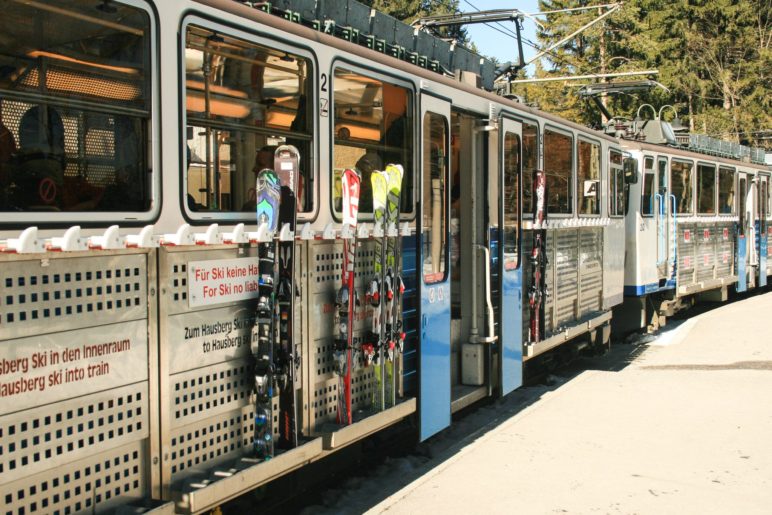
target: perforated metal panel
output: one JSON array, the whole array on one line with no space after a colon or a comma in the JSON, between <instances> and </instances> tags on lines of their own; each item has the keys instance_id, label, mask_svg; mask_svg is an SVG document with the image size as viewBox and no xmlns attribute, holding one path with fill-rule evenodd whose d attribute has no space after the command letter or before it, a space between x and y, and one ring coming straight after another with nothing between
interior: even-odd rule
<instances>
[{"instance_id":1,"label":"perforated metal panel","mask_svg":"<svg viewBox=\"0 0 772 515\"><path fill-rule=\"evenodd\" d=\"M579 272L578 266L579 248L579 236L577 230L559 230L554 233L556 240L556 258L555 263L557 279L556 292L556 322L558 328L567 324L576 318L576 302L578 298L578 285L577 280Z\"/></svg>"},{"instance_id":2,"label":"perforated metal panel","mask_svg":"<svg viewBox=\"0 0 772 515\"><path fill-rule=\"evenodd\" d=\"M727 277L733 274L734 252L735 230L733 223L719 223L716 229L717 236L716 273L717 277Z\"/></svg>"},{"instance_id":3,"label":"perforated metal panel","mask_svg":"<svg viewBox=\"0 0 772 515\"><path fill-rule=\"evenodd\" d=\"M30 261L13 261L3 262L2 284L3 288L0 297L0 340L50 333L93 326L97 320L100 325L147 317L147 274L146 257L142 255L113 255L94 257L82 257L75 259L38 259Z\"/></svg>"},{"instance_id":4,"label":"perforated metal panel","mask_svg":"<svg viewBox=\"0 0 772 515\"><path fill-rule=\"evenodd\" d=\"M580 284L580 296L579 317L601 310L601 302L603 286L603 263L602 228L585 228L579 230L580 246L579 262Z\"/></svg>"},{"instance_id":5,"label":"perforated metal panel","mask_svg":"<svg viewBox=\"0 0 772 515\"><path fill-rule=\"evenodd\" d=\"M694 280L695 264L695 237L696 225L679 223L677 230L677 257L678 261L677 265L678 269L677 276L679 287L693 284Z\"/></svg>"},{"instance_id":6,"label":"perforated metal panel","mask_svg":"<svg viewBox=\"0 0 772 515\"><path fill-rule=\"evenodd\" d=\"M117 445L146 438L149 433L147 406L147 383L139 383L84 397L60 402L53 407L43 406L0 417L0 435L2 452L0 456L0 472L4 478L39 473L76 460L86 458L93 454L95 448L104 444Z\"/></svg>"},{"instance_id":7,"label":"perforated metal panel","mask_svg":"<svg viewBox=\"0 0 772 515\"><path fill-rule=\"evenodd\" d=\"M547 262L545 274L547 293L544 299L544 340L561 331L574 326L578 319L602 310L603 273L603 229L594 227L583 227L575 229L548 229L546 245ZM523 302L523 338L527 341L530 323L530 310L528 302ZM526 289L533 283L533 268L530 261L526 260L523 265ZM529 256L532 249L532 236L527 232L523 240L523 255Z\"/></svg>"},{"instance_id":8,"label":"perforated metal panel","mask_svg":"<svg viewBox=\"0 0 772 515\"><path fill-rule=\"evenodd\" d=\"M254 363L250 348L255 319L256 300L250 299L191 307L189 303L189 273L193 262L220 261L244 258L246 262L257 262L257 246L243 247L222 246L218 248L170 248L161 250L160 259L161 308L160 329L165 343L164 376L169 394L161 408L167 420L169 430L162 436L171 451L164 465L169 472L173 489L180 489L187 478L210 475L224 464L253 455L252 444L254 430L253 369ZM302 297L296 297L295 336L298 343L303 343L302 314L304 309ZM298 291L302 293L303 244L296 246L296 281ZM273 436L278 439L278 394L273 400ZM301 425L304 419L302 405L298 411ZM298 402L302 402L303 396L299 391Z\"/></svg>"},{"instance_id":9,"label":"perforated metal panel","mask_svg":"<svg viewBox=\"0 0 772 515\"><path fill-rule=\"evenodd\" d=\"M151 425L149 378L156 373L150 360L148 282L154 280L145 250L56 255L43 259L25 256L0 256L4 284L0 301L0 357L6 365L0 387L0 498L2 514L104 512L131 499L149 496L151 483L149 461Z\"/></svg>"},{"instance_id":10,"label":"perforated metal panel","mask_svg":"<svg viewBox=\"0 0 772 515\"><path fill-rule=\"evenodd\" d=\"M695 237L696 255L696 282L712 280L715 276L716 254L716 227L712 224L697 224Z\"/></svg>"},{"instance_id":11,"label":"perforated metal panel","mask_svg":"<svg viewBox=\"0 0 772 515\"><path fill-rule=\"evenodd\" d=\"M101 453L93 453L85 459L59 466L46 473L25 477L4 485L0 486L0 499L4 503L0 513L11 515L24 515L30 513L100 513L111 510L125 502L127 498L135 499L146 495L147 486L146 465L146 451L142 442L136 442Z\"/></svg>"},{"instance_id":12,"label":"perforated metal panel","mask_svg":"<svg viewBox=\"0 0 772 515\"><path fill-rule=\"evenodd\" d=\"M542 301L544 305L544 322L545 334L550 335L554 329L553 318L553 313L555 294L554 266L555 260L555 245L554 230L548 233L546 244L546 257L547 261L545 275L546 294ZM533 266L530 258L526 258L523 262L524 281L525 287L523 294L525 299L522 304L523 314L523 341L529 341L530 323L530 307L527 301L528 289L533 283ZM533 237L531 232L524 233L523 241L523 256L530 256L533 249Z\"/></svg>"},{"instance_id":13,"label":"perforated metal panel","mask_svg":"<svg viewBox=\"0 0 772 515\"><path fill-rule=\"evenodd\" d=\"M309 328L312 348L312 370L311 383L312 397L310 401L311 415L311 425L318 430L326 423L336 421L339 390L339 378L333 358L333 347L336 291L341 286L342 242L315 242L309 247L309 261L311 268L309 279L310 298L309 315L313 322ZM356 348L367 336L372 323L372 309L365 297L366 291L373 274L374 241L368 240L359 243L356 253L355 272L355 289L361 305L355 307L356 317L353 336ZM373 404L376 385L374 367L364 367L360 353L355 353L356 366L352 374L352 410L370 410Z\"/></svg>"}]
</instances>

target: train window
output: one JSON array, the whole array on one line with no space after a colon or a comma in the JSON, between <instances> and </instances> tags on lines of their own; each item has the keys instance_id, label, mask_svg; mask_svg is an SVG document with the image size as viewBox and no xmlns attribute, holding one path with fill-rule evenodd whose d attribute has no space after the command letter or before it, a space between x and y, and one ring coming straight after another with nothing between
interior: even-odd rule
<instances>
[{"instance_id":1,"label":"train window","mask_svg":"<svg viewBox=\"0 0 772 515\"><path fill-rule=\"evenodd\" d=\"M667 173L667 169L668 165L667 158L661 157L658 160L658 173L657 171L658 179L658 192L665 197L666 197L668 189ZM665 198L665 202L667 206L667 199Z\"/></svg>"},{"instance_id":2,"label":"train window","mask_svg":"<svg viewBox=\"0 0 772 515\"><path fill-rule=\"evenodd\" d=\"M697 192L698 214L716 214L716 167L710 165L698 164L697 171Z\"/></svg>"},{"instance_id":3,"label":"train window","mask_svg":"<svg viewBox=\"0 0 772 515\"><path fill-rule=\"evenodd\" d=\"M403 166L404 174L402 182L401 213L412 212L413 197L412 188L413 184L412 163L413 135L412 94L408 89L343 68L335 68L333 86L334 130L333 169L333 206L335 213L340 212L341 193L340 186L340 175L345 168L357 167L362 176L359 209L360 217L372 214L372 204L371 175L373 170L383 170L389 164L399 164Z\"/></svg>"},{"instance_id":4,"label":"train window","mask_svg":"<svg viewBox=\"0 0 772 515\"><path fill-rule=\"evenodd\" d=\"M693 162L674 160L671 163L671 175L670 192L675 197L677 214L693 214L692 186L693 174Z\"/></svg>"},{"instance_id":5,"label":"train window","mask_svg":"<svg viewBox=\"0 0 772 515\"><path fill-rule=\"evenodd\" d=\"M626 190L624 164L623 156L621 152L612 149L609 153L609 216L624 216L626 211Z\"/></svg>"},{"instance_id":6,"label":"train window","mask_svg":"<svg viewBox=\"0 0 772 515\"><path fill-rule=\"evenodd\" d=\"M151 102L150 39L150 18L145 10L115 2L110 3L110 10L100 8L103 4L88 0L54 0L45 2L5 2L0 20L0 187L0 211L91 212L142 212L150 210L152 185L149 154Z\"/></svg>"},{"instance_id":7,"label":"train window","mask_svg":"<svg viewBox=\"0 0 772 515\"><path fill-rule=\"evenodd\" d=\"M550 214L571 214L573 211L572 207L573 203L571 187L572 182L571 178L573 166L573 142L571 136L566 135L545 129L544 134L544 167L547 179L547 186L548 202L547 209Z\"/></svg>"},{"instance_id":8,"label":"train window","mask_svg":"<svg viewBox=\"0 0 772 515\"><path fill-rule=\"evenodd\" d=\"M503 242L504 270L516 269L519 265L518 243L520 213L519 209L520 187L520 157L521 151L520 138L517 134L506 132L504 140L504 168L503 172L504 192L504 227Z\"/></svg>"},{"instance_id":9,"label":"train window","mask_svg":"<svg viewBox=\"0 0 772 515\"><path fill-rule=\"evenodd\" d=\"M644 172L642 188L641 213L644 216L651 216L654 212L655 207L654 184L654 161L652 157L645 157L644 162Z\"/></svg>"},{"instance_id":10,"label":"train window","mask_svg":"<svg viewBox=\"0 0 772 515\"><path fill-rule=\"evenodd\" d=\"M311 160L312 121L310 101L312 94L312 64L308 58L220 33L204 27L189 25L186 30L184 56L186 93L185 104L187 117L186 166L187 188L184 196L187 209L193 212L242 212L245 218L254 213L256 175L262 168L273 168L274 149L283 144L293 144L300 152L300 172L297 196L299 212L313 212L313 164Z\"/></svg>"},{"instance_id":11,"label":"train window","mask_svg":"<svg viewBox=\"0 0 772 515\"><path fill-rule=\"evenodd\" d=\"M600 201L601 181L600 168L601 164L600 159L600 146L598 145L583 141L578 141L578 162L577 179L578 211L580 215L600 215Z\"/></svg>"},{"instance_id":12,"label":"train window","mask_svg":"<svg viewBox=\"0 0 772 515\"><path fill-rule=\"evenodd\" d=\"M718 177L718 200L719 212L722 214L730 214L734 213L735 190L735 173L734 169L720 167Z\"/></svg>"},{"instance_id":13,"label":"train window","mask_svg":"<svg viewBox=\"0 0 772 515\"><path fill-rule=\"evenodd\" d=\"M523 201L523 212L528 213L533 213L532 192L533 174L538 168L538 127L534 124L522 123L522 151L524 186L522 189Z\"/></svg>"},{"instance_id":14,"label":"train window","mask_svg":"<svg viewBox=\"0 0 772 515\"><path fill-rule=\"evenodd\" d=\"M423 200L422 204L423 214L422 240L423 248L423 274L424 282L429 284L445 280L446 260L446 239L447 235L446 222L447 171L448 161L447 135L448 131L446 117L432 113L426 113L423 122Z\"/></svg>"}]
</instances>

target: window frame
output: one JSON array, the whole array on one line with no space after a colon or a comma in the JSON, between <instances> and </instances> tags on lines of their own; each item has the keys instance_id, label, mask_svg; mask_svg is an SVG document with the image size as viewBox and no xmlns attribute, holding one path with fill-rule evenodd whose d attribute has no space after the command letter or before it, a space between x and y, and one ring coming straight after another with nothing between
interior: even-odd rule
<instances>
[{"instance_id":1,"label":"window frame","mask_svg":"<svg viewBox=\"0 0 772 515\"><path fill-rule=\"evenodd\" d=\"M607 212L609 218L624 218L628 209L629 199L629 195L625 195L624 200L625 204L620 214L618 206L613 200L617 197L612 194L617 192L612 191L612 186L618 186L617 182L612 174L615 169L621 174L621 182L624 194L624 188L626 187L624 171L624 164L626 157L625 152L620 149L614 148L608 148L608 157L607 161L608 175L608 205ZM622 162L617 166L613 165L611 157L612 153L618 153ZM617 213L612 213L612 205L616 205L617 209Z\"/></svg>"},{"instance_id":2,"label":"window frame","mask_svg":"<svg viewBox=\"0 0 772 515\"><path fill-rule=\"evenodd\" d=\"M737 199L738 177L737 169L736 168L719 163L717 174L717 190L718 198L719 216L736 216L737 212ZM722 170L732 172L732 177L733 191L732 208L729 213L720 213L720 191L721 181L720 179Z\"/></svg>"},{"instance_id":3,"label":"window frame","mask_svg":"<svg viewBox=\"0 0 772 515\"><path fill-rule=\"evenodd\" d=\"M441 246L442 262L442 271L431 275L441 274L441 277L433 278L427 280L427 276L424 272L424 265L426 258L426 253L421 249L422 257L420 265L420 273L423 284L428 286L445 283L448 278L450 267L450 239L449 230L450 218L448 202L449 202L450 158L450 120L443 114L427 109L423 114L421 121L421 131L423 136L423 126L425 117L435 116L442 119L444 124L446 151L443 157L444 163L444 182L442 204L444 208L442 210L442 226L440 232L442 239ZM421 187L420 195L423 203L424 187L424 177L423 158L420 163ZM424 156L423 147L425 140L421 136L421 156ZM421 222L422 231L425 230L422 217Z\"/></svg>"},{"instance_id":4,"label":"window frame","mask_svg":"<svg viewBox=\"0 0 772 515\"><path fill-rule=\"evenodd\" d=\"M767 221L769 217L769 201L768 203L769 195L769 175L757 170L756 175L759 184L758 191L758 203L760 227L760 234L763 235L767 233Z\"/></svg>"},{"instance_id":5,"label":"window frame","mask_svg":"<svg viewBox=\"0 0 772 515\"><path fill-rule=\"evenodd\" d=\"M533 172L541 169L540 153L543 145L542 136L542 131L543 127L540 125L539 120L526 118L516 118L516 121L521 122L521 183L521 223L533 221L533 202L532 198L533 180ZM526 125L535 129L534 142L535 140L535 168L529 172L529 176L526 178L525 155L525 135ZM526 207L526 191L528 191L528 204ZM525 212L529 215L527 219L525 217Z\"/></svg>"},{"instance_id":6,"label":"window frame","mask_svg":"<svg viewBox=\"0 0 772 515\"><path fill-rule=\"evenodd\" d=\"M574 190L576 181L576 169L577 165L575 157L577 144L577 137L572 131L552 124L545 124L542 129L541 133L540 144L542 154L541 168L544 172L547 179L547 185L549 180L546 169L546 159L544 154L546 147L546 133L549 131L555 134L569 138L571 142L571 148L569 155L572 161L569 173L568 188L568 193L571 199L570 206L571 210L567 213L563 212L559 213L549 210L549 200L547 199L545 205L549 218L574 218L576 215L576 195ZM548 186L547 191L548 198L550 193Z\"/></svg>"},{"instance_id":7,"label":"window frame","mask_svg":"<svg viewBox=\"0 0 772 515\"><path fill-rule=\"evenodd\" d=\"M673 158L669 160L668 179L669 184L668 195L674 195L672 186L673 182L673 167L674 163L684 163L690 165L690 182L689 189L691 190L690 205L690 210L687 212L679 212L677 208L675 212L670 214L678 216L694 216L696 207L695 206L696 187L695 182L695 172L696 170L695 161L683 158ZM682 192L687 190L683 189Z\"/></svg>"},{"instance_id":8,"label":"window frame","mask_svg":"<svg viewBox=\"0 0 772 515\"><path fill-rule=\"evenodd\" d=\"M715 163L711 163L704 161L697 161L694 171L695 185L695 214L698 216L716 216L718 213L718 168ZM701 167L713 169L714 179L713 203L714 213L705 213L700 211L700 200L699 196L700 190L700 173Z\"/></svg>"},{"instance_id":9,"label":"window frame","mask_svg":"<svg viewBox=\"0 0 772 515\"><path fill-rule=\"evenodd\" d=\"M576 143L574 146L575 156L575 174L575 190L577 194L575 199L577 216L581 218L601 218L603 211L602 207L603 201L603 146L599 140L595 140L580 134L576 139ZM578 195L579 187L579 148L582 143L588 144L592 146L596 146L598 150L598 172L597 213L584 214L579 211L579 199Z\"/></svg>"},{"instance_id":10,"label":"window frame","mask_svg":"<svg viewBox=\"0 0 772 515\"><path fill-rule=\"evenodd\" d=\"M147 126L146 135L149 141L143 142L143 148L147 158L145 164L147 173L151 176L148 183L150 195L148 211L142 211L4 211L0 212L0 229L23 229L33 225L41 228L54 227L69 227L75 225L86 227L103 227L110 224L118 223L124 227L138 227L156 223L160 217L163 203L162 194L161 160L162 156L161 128L160 79L160 23L157 10L150 0L116 0L117 2L144 12L148 19L148 43L146 47L149 79L146 83L149 96ZM57 106L59 98L53 95L54 102L45 104ZM82 106L76 99L74 106Z\"/></svg>"},{"instance_id":11,"label":"window frame","mask_svg":"<svg viewBox=\"0 0 772 515\"><path fill-rule=\"evenodd\" d=\"M244 211L191 211L187 204L188 181L186 147L187 114L186 103L186 71L184 65L187 29L191 25L249 43L289 53L307 59L313 68L306 78L310 81L309 92L310 134L309 169L313 175L313 187L311 191L313 207L311 211L297 213L297 222L310 222L316 219L320 211L319 134L318 106L319 100L318 86L320 69L317 56L311 46L298 44L284 39L264 31L253 30L247 26L230 24L198 12L185 15L181 20L178 36L179 46L177 54L179 73L180 154L178 200L181 212L186 221L196 224L209 223L213 221L221 221L229 223L256 223L255 217Z\"/></svg>"},{"instance_id":12,"label":"window frame","mask_svg":"<svg viewBox=\"0 0 772 515\"><path fill-rule=\"evenodd\" d=\"M656 175L656 169L657 159L652 155L643 155L643 169L641 187L641 203L639 211L641 216L644 218L651 218L658 214L655 199L658 192L655 186L657 176ZM646 179L647 175L651 177L651 192L649 196L650 199L651 213L647 214L643 213L644 200L646 197L645 193ZM646 160L651 160L651 168L647 170L646 165Z\"/></svg>"},{"instance_id":13,"label":"window frame","mask_svg":"<svg viewBox=\"0 0 772 515\"><path fill-rule=\"evenodd\" d=\"M335 71L339 68L343 68L366 77L388 83L395 86L401 87L408 91L408 111L412 118L412 150L407 150L412 160L412 197L406 206L404 200L400 206L400 222L410 222L415 221L418 215L417 203L420 181L420 150L422 143L420 136L422 121L421 114L419 110L419 95L414 83L399 76L357 63L347 57L335 57L331 62L329 67L327 85L329 97L329 114L328 127L329 133L328 170L328 179L327 203L331 219L337 222L341 222L341 215L335 211L333 195L334 191L334 173L335 119L334 85ZM357 219L364 222L373 222L373 214L360 211Z\"/></svg>"},{"instance_id":14,"label":"window frame","mask_svg":"<svg viewBox=\"0 0 772 515\"><path fill-rule=\"evenodd\" d=\"M500 155L502 159L501 168L501 185L500 189L501 201L501 212L500 216L501 224L501 246L502 270L507 271L517 270L521 267L522 259L522 246L523 206L523 187L524 183L523 174L523 151L522 122L518 121L520 124L520 133L503 129L501 131L501 146ZM518 169L516 170L517 190L517 210L514 230L515 240L515 267L507 268L506 256L504 252L507 229L507 207L505 191L506 175L506 144L508 135L512 135L516 138L519 152L518 161Z\"/></svg>"}]
</instances>

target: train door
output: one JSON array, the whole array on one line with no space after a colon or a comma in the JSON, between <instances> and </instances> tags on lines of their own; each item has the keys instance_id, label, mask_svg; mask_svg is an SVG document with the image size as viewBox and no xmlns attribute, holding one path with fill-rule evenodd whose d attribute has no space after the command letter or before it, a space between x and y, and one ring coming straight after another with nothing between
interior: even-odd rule
<instances>
[{"instance_id":1,"label":"train door","mask_svg":"<svg viewBox=\"0 0 772 515\"><path fill-rule=\"evenodd\" d=\"M769 176L765 175L759 175L757 182L757 207L758 221L756 225L758 261L758 285L764 288L767 284L767 260L768 256L767 237L768 196Z\"/></svg>"},{"instance_id":2,"label":"train door","mask_svg":"<svg viewBox=\"0 0 772 515\"><path fill-rule=\"evenodd\" d=\"M748 208L749 178L747 173L743 172L738 172L738 215L736 255L737 292L742 292L746 291L748 286L747 276L748 256L749 227Z\"/></svg>"},{"instance_id":3,"label":"train door","mask_svg":"<svg viewBox=\"0 0 772 515\"><path fill-rule=\"evenodd\" d=\"M421 98L421 160L420 245L420 299L421 304L420 377L420 439L424 440L448 426L451 418L451 395L449 379L451 375L451 312L449 279L452 266L448 259L448 213L450 141L449 137L450 105L447 101L424 94Z\"/></svg>"},{"instance_id":4,"label":"train door","mask_svg":"<svg viewBox=\"0 0 772 515\"><path fill-rule=\"evenodd\" d=\"M669 190L669 172L668 161L666 157L659 157L657 163L657 181L655 199L656 204L655 209L657 220L657 263L660 286L664 286L668 280L674 279L673 275L675 266L675 251L676 219L673 204Z\"/></svg>"},{"instance_id":5,"label":"train door","mask_svg":"<svg viewBox=\"0 0 772 515\"><path fill-rule=\"evenodd\" d=\"M497 154L489 151L499 140L490 132L495 128L487 119L475 114L453 109L451 116L451 217L450 221L451 243L451 279L450 283L451 301L451 410L455 412L492 393L492 343L495 339L495 314L491 299L494 294L490 287L498 284L498 277L491 281L490 218L497 218L498 212L490 213L490 189L497 186L496 173L489 174L488 157L492 156L491 162L497 161Z\"/></svg>"},{"instance_id":6,"label":"train door","mask_svg":"<svg viewBox=\"0 0 772 515\"><path fill-rule=\"evenodd\" d=\"M506 394L522 385L522 291L523 285L520 247L521 225L522 145L522 127L520 123L502 117L500 125L499 180L500 187L498 193L499 202L500 238L499 246L500 280L500 360L501 394Z\"/></svg>"}]
</instances>

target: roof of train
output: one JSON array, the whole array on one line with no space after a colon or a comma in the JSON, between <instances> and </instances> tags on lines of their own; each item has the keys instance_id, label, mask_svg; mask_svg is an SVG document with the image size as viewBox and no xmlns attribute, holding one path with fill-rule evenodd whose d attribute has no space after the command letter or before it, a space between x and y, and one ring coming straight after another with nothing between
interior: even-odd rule
<instances>
[{"instance_id":1,"label":"roof of train","mask_svg":"<svg viewBox=\"0 0 772 515\"><path fill-rule=\"evenodd\" d=\"M621 144L624 149L637 149L689 158L715 161L720 163L743 167L763 170L772 172L772 166L753 163L694 151L687 148L682 148L666 145L650 143L628 139L621 139Z\"/></svg>"},{"instance_id":2,"label":"roof of train","mask_svg":"<svg viewBox=\"0 0 772 515\"><path fill-rule=\"evenodd\" d=\"M368 60L382 63L392 68L482 97L511 109L522 112L524 116L538 117L587 133L610 142L618 142L616 139L604 133L582 125L510 100L495 94L429 71L398 59L358 45L266 13L232 0L193 0L198 3L209 6L255 21L278 28L288 33L354 54Z\"/></svg>"}]
</instances>

